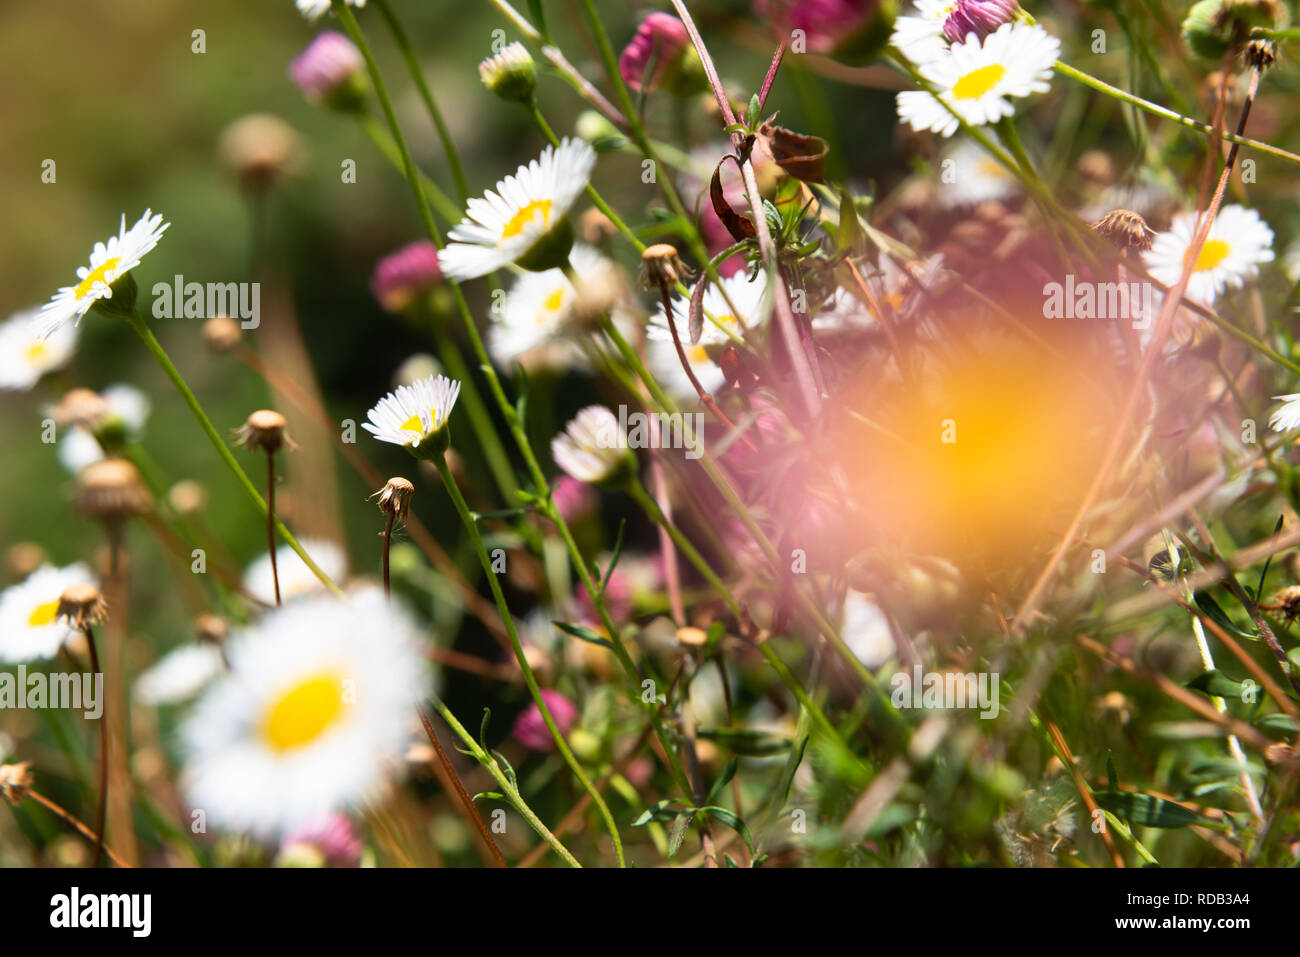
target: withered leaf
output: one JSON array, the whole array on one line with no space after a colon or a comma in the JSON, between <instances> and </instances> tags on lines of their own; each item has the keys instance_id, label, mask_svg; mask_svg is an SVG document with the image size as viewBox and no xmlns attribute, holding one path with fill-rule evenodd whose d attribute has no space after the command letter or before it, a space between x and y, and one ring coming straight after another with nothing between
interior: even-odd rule
<instances>
[{"instance_id":1,"label":"withered leaf","mask_svg":"<svg viewBox=\"0 0 1300 957\"><path fill-rule=\"evenodd\" d=\"M777 164L789 175L804 182L824 183L824 161L829 149L827 142L822 138L799 133L765 122L759 129L759 134Z\"/></svg>"},{"instance_id":2,"label":"withered leaf","mask_svg":"<svg viewBox=\"0 0 1300 957\"><path fill-rule=\"evenodd\" d=\"M710 198L715 212L735 241L740 242L757 236L756 228L748 218L735 212L725 198L720 179L721 166L729 159L736 160L729 154L719 161L712 175L710 187Z\"/></svg>"},{"instance_id":3,"label":"withered leaf","mask_svg":"<svg viewBox=\"0 0 1300 957\"><path fill-rule=\"evenodd\" d=\"M707 272L703 272L691 294L688 313L688 326L690 343L694 345L698 343L702 335L703 315L703 299L709 281Z\"/></svg>"}]
</instances>

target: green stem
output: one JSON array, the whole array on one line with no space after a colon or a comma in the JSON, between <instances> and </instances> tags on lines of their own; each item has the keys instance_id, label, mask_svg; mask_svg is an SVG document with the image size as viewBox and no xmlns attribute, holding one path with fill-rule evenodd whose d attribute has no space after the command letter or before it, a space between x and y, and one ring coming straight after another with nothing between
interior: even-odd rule
<instances>
[{"instance_id":1,"label":"green stem","mask_svg":"<svg viewBox=\"0 0 1300 957\"><path fill-rule=\"evenodd\" d=\"M439 136L461 201L467 200L469 193L461 161L441 113L426 82L418 60L400 23L393 13L387 0L376 0L376 4L391 31Z\"/></svg>"},{"instance_id":2,"label":"green stem","mask_svg":"<svg viewBox=\"0 0 1300 957\"><path fill-rule=\"evenodd\" d=\"M435 709L457 736L461 739L472 754L496 781L506 799L547 843L573 868L583 867L577 860L529 807L510 778L502 772L497 762L473 737L441 700L435 696L432 700Z\"/></svg>"},{"instance_id":3,"label":"green stem","mask_svg":"<svg viewBox=\"0 0 1300 957\"><path fill-rule=\"evenodd\" d=\"M605 801L585 773L552 717L518 637L514 622L490 558L474 519L443 456L439 454L434 456L433 461L461 520L474 545L516 657L531 695L539 710L562 757L597 806L611 836L619 867L625 867L622 844L615 821Z\"/></svg>"},{"instance_id":4,"label":"green stem","mask_svg":"<svg viewBox=\"0 0 1300 957\"><path fill-rule=\"evenodd\" d=\"M194 394L148 326L138 313L133 313L126 318L182 397L220 457L264 518L270 514L266 501L241 466L202 408ZM321 582L336 596L343 597L343 592L316 563L282 522L276 518L274 525L282 540L286 542Z\"/></svg>"}]
</instances>

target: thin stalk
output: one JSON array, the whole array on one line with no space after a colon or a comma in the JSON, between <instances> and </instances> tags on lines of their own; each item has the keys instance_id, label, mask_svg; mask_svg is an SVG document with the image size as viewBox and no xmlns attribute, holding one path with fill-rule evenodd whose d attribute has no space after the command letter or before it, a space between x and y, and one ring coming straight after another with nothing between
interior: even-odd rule
<instances>
[{"instance_id":1,"label":"thin stalk","mask_svg":"<svg viewBox=\"0 0 1300 957\"><path fill-rule=\"evenodd\" d=\"M199 423L202 429L223 462L235 477L238 483L255 506L264 515L270 514L267 503L233 455L225 441L217 431L190 388L148 326L137 312L125 317L159 364ZM300 545L295 537L281 521L274 519L274 526L282 540L290 546L325 587L338 597L343 597L343 592Z\"/></svg>"},{"instance_id":2,"label":"thin stalk","mask_svg":"<svg viewBox=\"0 0 1300 957\"><path fill-rule=\"evenodd\" d=\"M268 546L274 590L275 600L277 607L282 604L278 572L275 539L275 476L274 453L267 449L267 530Z\"/></svg>"},{"instance_id":3,"label":"thin stalk","mask_svg":"<svg viewBox=\"0 0 1300 957\"><path fill-rule=\"evenodd\" d=\"M458 774L442 746L429 718L422 707L418 711L421 722L441 764L446 774L464 815L473 825L481 843L488 852L489 861L499 868L506 868L508 865L473 803Z\"/></svg>"},{"instance_id":4,"label":"thin stalk","mask_svg":"<svg viewBox=\"0 0 1300 957\"><path fill-rule=\"evenodd\" d=\"M104 844L109 786L108 781L109 752L108 725L105 715L101 713L99 719L99 741L100 745L99 766L99 799L96 812L95 841L95 854L92 867L97 868L101 865L104 853ZM82 629L88 645L92 675L100 675L101 671L93 628L87 622Z\"/></svg>"},{"instance_id":5,"label":"thin stalk","mask_svg":"<svg viewBox=\"0 0 1300 957\"><path fill-rule=\"evenodd\" d=\"M396 510L392 509L387 513L386 525L383 535L382 560L382 574L385 597L391 599L390 567L390 548L393 528L396 516Z\"/></svg>"},{"instance_id":6,"label":"thin stalk","mask_svg":"<svg viewBox=\"0 0 1300 957\"><path fill-rule=\"evenodd\" d=\"M512 616L474 518L443 456L437 454L433 461L468 535L472 541L504 623L512 646L531 695L541 714L562 757L597 806L611 836L619 867L625 866L622 844L615 821L606 803L593 786L555 722L543 697L518 637Z\"/></svg>"}]
</instances>

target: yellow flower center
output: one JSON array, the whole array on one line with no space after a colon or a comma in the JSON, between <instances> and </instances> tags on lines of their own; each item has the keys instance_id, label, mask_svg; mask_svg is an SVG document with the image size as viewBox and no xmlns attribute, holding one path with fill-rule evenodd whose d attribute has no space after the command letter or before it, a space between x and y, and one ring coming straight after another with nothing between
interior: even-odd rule
<instances>
[{"instance_id":1,"label":"yellow flower center","mask_svg":"<svg viewBox=\"0 0 1300 957\"><path fill-rule=\"evenodd\" d=\"M107 273L117 267L121 260L116 257L107 260L88 274L85 279L81 280L75 288L74 292L77 299L81 299L92 291L99 282L107 282Z\"/></svg>"},{"instance_id":2,"label":"yellow flower center","mask_svg":"<svg viewBox=\"0 0 1300 957\"><path fill-rule=\"evenodd\" d=\"M424 426L418 413L407 419L400 427L400 431L404 431L411 432L418 436L424 436ZM429 409L430 419L433 423L437 423L437 414L436 409Z\"/></svg>"},{"instance_id":3,"label":"yellow flower center","mask_svg":"<svg viewBox=\"0 0 1300 957\"><path fill-rule=\"evenodd\" d=\"M37 362L44 358L48 351L47 345L42 340L34 340L25 348L24 355L28 362Z\"/></svg>"},{"instance_id":4,"label":"yellow flower center","mask_svg":"<svg viewBox=\"0 0 1300 957\"><path fill-rule=\"evenodd\" d=\"M708 361L708 355L706 349L701 345L697 344L689 347L685 350L689 360L693 363L702 363Z\"/></svg>"},{"instance_id":5,"label":"yellow flower center","mask_svg":"<svg viewBox=\"0 0 1300 957\"><path fill-rule=\"evenodd\" d=\"M552 292L544 301L544 309L549 312L557 312L561 307L564 300L564 289L561 287Z\"/></svg>"},{"instance_id":6,"label":"yellow flower center","mask_svg":"<svg viewBox=\"0 0 1300 957\"><path fill-rule=\"evenodd\" d=\"M28 619L28 624L33 627L39 627L48 625L54 622L56 617L59 603L57 599L56 600L40 605L34 609Z\"/></svg>"},{"instance_id":7,"label":"yellow flower center","mask_svg":"<svg viewBox=\"0 0 1300 957\"><path fill-rule=\"evenodd\" d=\"M343 708L343 683L337 674L323 673L306 679L281 696L267 713L263 728L264 739L277 751L285 752L307 745L320 736L339 716Z\"/></svg>"},{"instance_id":8,"label":"yellow flower center","mask_svg":"<svg viewBox=\"0 0 1300 957\"><path fill-rule=\"evenodd\" d=\"M515 214L506 224L502 232L501 241L520 235L533 222L538 221L544 226L549 225L552 203L549 199L532 201L520 209Z\"/></svg>"},{"instance_id":9,"label":"yellow flower center","mask_svg":"<svg viewBox=\"0 0 1300 957\"><path fill-rule=\"evenodd\" d=\"M1219 239L1210 239L1205 242L1198 256L1194 269L1198 271L1211 270L1220 264L1230 252L1231 248L1227 242Z\"/></svg>"},{"instance_id":10,"label":"yellow flower center","mask_svg":"<svg viewBox=\"0 0 1300 957\"><path fill-rule=\"evenodd\" d=\"M1006 73L1006 68L1000 64L991 64L975 70L962 76L953 86L952 95L958 99L977 99L989 93L1003 77Z\"/></svg>"}]
</instances>

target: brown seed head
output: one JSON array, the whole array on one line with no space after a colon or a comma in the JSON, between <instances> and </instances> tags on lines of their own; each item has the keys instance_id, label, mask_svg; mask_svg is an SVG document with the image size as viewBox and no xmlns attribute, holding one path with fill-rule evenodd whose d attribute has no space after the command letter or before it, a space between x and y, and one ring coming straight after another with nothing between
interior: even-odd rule
<instances>
[{"instance_id":1,"label":"brown seed head","mask_svg":"<svg viewBox=\"0 0 1300 957\"><path fill-rule=\"evenodd\" d=\"M17 806L26 796L33 779L30 769L31 761L14 764L0 765L0 794L12 805Z\"/></svg>"},{"instance_id":2,"label":"brown seed head","mask_svg":"<svg viewBox=\"0 0 1300 957\"><path fill-rule=\"evenodd\" d=\"M70 628L80 631L87 627L101 623L106 618L107 606L97 587L90 583L77 583L66 588L60 597L55 619L65 621Z\"/></svg>"},{"instance_id":3,"label":"brown seed head","mask_svg":"<svg viewBox=\"0 0 1300 957\"><path fill-rule=\"evenodd\" d=\"M138 470L131 462L120 458L105 458L86 467L77 477L76 502L78 508L91 517L110 522L148 513L152 507L152 499L142 483Z\"/></svg>"},{"instance_id":4,"label":"brown seed head","mask_svg":"<svg viewBox=\"0 0 1300 957\"><path fill-rule=\"evenodd\" d=\"M194 624L197 638L201 642L219 645L223 643L228 634L228 624L221 616L205 613L196 618Z\"/></svg>"},{"instance_id":5,"label":"brown seed head","mask_svg":"<svg viewBox=\"0 0 1300 957\"><path fill-rule=\"evenodd\" d=\"M409 504L414 492L414 485L404 477L397 476L389 479L383 488L370 497L377 497L379 510L386 515L393 515L396 521L405 523L409 514Z\"/></svg>"},{"instance_id":6,"label":"brown seed head","mask_svg":"<svg viewBox=\"0 0 1300 957\"><path fill-rule=\"evenodd\" d=\"M209 350L215 354L224 354L233 350L240 344L242 337L241 325L231 317L219 316L207 320L202 327L202 336L205 344Z\"/></svg>"},{"instance_id":7,"label":"brown seed head","mask_svg":"<svg viewBox=\"0 0 1300 957\"><path fill-rule=\"evenodd\" d=\"M1094 231L1122 250L1144 251L1151 248L1155 235L1142 216L1135 212L1116 208L1091 225Z\"/></svg>"},{"instance_id":8,"label":"brown seed head","mask_svg":"<svg viewBox=\"0 0 1300 957\"><path fill-rule=\"evenodd\" d=\"M51 416L59 427L78 426L92 431L96 430L110 414L109 406L100 395L92 390L83 388L75 388L68 391L51 409Z\"/></svg>"},{"instance_id":9,"label":"brown seed head","mask_svg":"<svg viewBox=\"0 0 1300 957\"><path fill-rule=\"evenodd\" d=\"M1278 61L1277 46L1270 40L1261 38L1250 41L1246 46L1243 52L1243 59L1249 65L1262 71L1271 67Z\"/></svg>"},{"instance_id":10,"label":"brown seed head","mask_svg":"<svg viewBox=\"0 0 1300 957\"><path fill-rule=\"evenodd\" d=\"M205 488L198 482L191 480L182 480L175 483L168 491L167 500L170 505L178 514L187 516L197 514L205 508L207 503L207 493Z\"/></svg>"},{"instance_id":11,"label":"brown seed head","mask_svg":"<svg viewBox=\"0 0 1300 957\"><path fill-rule=\"evenodd\" d=\"M659 243L647 247L642 254L642 267L639 283L643 288L661 288L666 285L671 287L677 284L684 277L689 275L689 271L680 257L676 248L670 244Z\"/></svg>"},{"instance_id":12,"label":"brown seed head","mask_svg":"<svg viewBox=\"0 0 1300 957\"><path fill-rule=\"evenodd\" d=\"M249 416L245 424L235 431L234 440L236 444L252 451L265 451L272 454L287 446L291 449L297 446L286 433L286 421L283 415L274 410L265 409L256 411Z\"/></svg>"},{"instance_id":13,"label":"brown seed head","mask_svg":"<svg viewBox=\"0 0 1300 957\"><path fill-rule=\"evenodd\" d=\"M9 548L5 554L4 567L15 577L21 579L25 578L46 563L48 556L44 548L35 542L19 542Z\"/></svg>"},{"instance_id":14,"label":"brown seed head","mask_svg":"<svg viewBox=\"0 0 1300 957\"><path fill-rule=\"evenodd\" d=\"M592 207L585 211L579 219L579 233L584 243L594 246L598 245L617 234L617 229L609 218L599 209Z\"/></svg>"}]
</instances>

